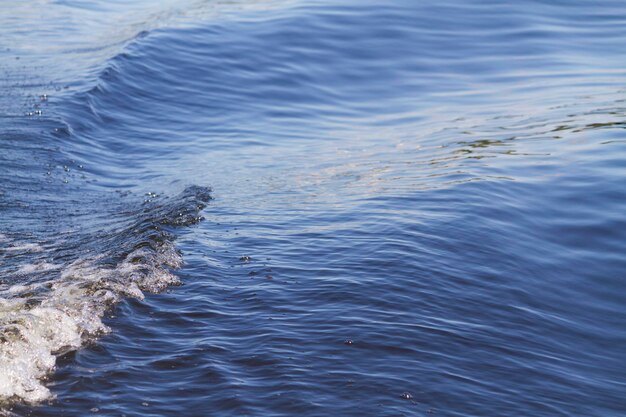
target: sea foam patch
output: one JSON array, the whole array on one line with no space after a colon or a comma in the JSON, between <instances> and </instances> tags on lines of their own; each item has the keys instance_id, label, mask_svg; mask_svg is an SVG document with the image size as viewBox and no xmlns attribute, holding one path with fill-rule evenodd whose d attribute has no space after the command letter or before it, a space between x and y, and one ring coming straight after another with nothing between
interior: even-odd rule
<instances>
[{"instance_id":1,"label":"sea foam patch","mask_svg":"<svg viewBox=\"0 0 626 417\"><path fill-rule=\"evenodd\" d=\"M107 310L125 296L143 299L145 292L157 292L180 282L172 270L182 267L183 261L174 244L174 236L163 228L190 225L200 221L199 212L210 198L208 188L190 187L178 197L148 207L135 214L129 227L112 232L107 245L96 255L87 254L63 265L48 263L30 264L17 267L17 275L33 272L46 272L48 279L30 283L4 284L0 291L0 384L0 402L20 401L34 403L53 397L45 384L45 377L54 370L57 355L77 349L87 341L111 330L102 321ZM115 250L131 246L131 250Z\"/></svg>"}]
</instances>

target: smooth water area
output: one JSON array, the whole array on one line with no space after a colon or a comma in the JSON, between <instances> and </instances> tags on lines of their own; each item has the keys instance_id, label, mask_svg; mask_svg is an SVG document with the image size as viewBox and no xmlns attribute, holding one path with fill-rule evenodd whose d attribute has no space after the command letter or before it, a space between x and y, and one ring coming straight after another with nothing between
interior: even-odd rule
<instances>
[{"instance_id":1,"label":"smooth water area","mask_svg":"<svg viewBox=\"0 0 626 417\"><path fill-rule=\"evenodd\" d=\"M626 4L622 1L522 1L509 4L487 1L339 0L123 1L38 0L0 3L0 415L15 416L426 416L625 416L626 407Z\"/></svg>"}]
</instances>

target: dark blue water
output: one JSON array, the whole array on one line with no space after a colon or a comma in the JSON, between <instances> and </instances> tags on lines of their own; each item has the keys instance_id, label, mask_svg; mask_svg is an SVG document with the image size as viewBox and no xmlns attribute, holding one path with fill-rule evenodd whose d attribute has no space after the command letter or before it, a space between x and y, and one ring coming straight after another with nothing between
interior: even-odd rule
<instances>
[{"instance_id":1,"label":"dark blue water","mask_svg":"<svg viewBox=\"0 0 626 417\"><path fill-rule=\"evenodd\" d=\"M177 1L4 1L0 7L0 416L426 416L625 416L626 404L626 4L622 1L528 1L514 2L371 0Z\"/></svg>"}]
</instances>

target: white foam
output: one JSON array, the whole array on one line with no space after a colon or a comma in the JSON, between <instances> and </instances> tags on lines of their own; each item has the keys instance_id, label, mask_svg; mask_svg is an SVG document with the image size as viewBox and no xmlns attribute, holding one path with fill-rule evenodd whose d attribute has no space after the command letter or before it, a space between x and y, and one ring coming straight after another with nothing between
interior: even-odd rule
<instances>
[{"instance_id":1,"label":"white foam","mask_svg":"<svg viewBox=\"0 0 626 417\"><path fill-rule=\"evenodd\" d=\"M133 251L116 267L103 267L100 258L85 258L63 267L51 264L27 265L19 269L24 272L44 269L59 275L54 279L43 283L27 285L14 285L0 292L0 371L0 401L20 400L29 403L35 403L53 396L41 380L54 369L57 354L78 348L87 340L109 331L102 319L108 308L123 297L144 298L144 291L156 292L180 281L167 268L179 268L183 261L171 242L166 242L156 249L141 248ZM37 302L33 303L32 290L44 288L41 295L36 296Z\"/></svg>"},{"instance_id":2,"label":"white foam","mask_svg":"<svg viewBox=\"0 0 626 417\"><path fill-rule=\"evenodd\" d=\"M40 252L44 250L43 247L36 243L24 243L26 244L8 246L4 248L5 251L14 252L22 252L29 253Z\"/></svg>"},{"instance_id":3,"label":"white foam","mask_svg":"<svg viewBox=\"0 0 626 417\"><path fill-rule=\"evenodd\" d=\"M47 262L40 262L38 263L21 265L19 269L15 273L22 275L26 275L38 272L46 272L57 269L63 267L60 265Z\"/></svg>"}]
</instances>

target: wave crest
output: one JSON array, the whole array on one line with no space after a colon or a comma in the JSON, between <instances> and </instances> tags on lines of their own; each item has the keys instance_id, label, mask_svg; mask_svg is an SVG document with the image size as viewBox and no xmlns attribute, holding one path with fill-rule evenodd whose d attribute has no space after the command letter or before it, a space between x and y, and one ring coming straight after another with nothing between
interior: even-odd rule
<instances>
[{"instance_id":1,"label":"wave crest","mask_svg":"<svg viewBox=\"0 0 626 417\"><path fill-rule=\"evenodd\" d=\"M174 244L175 237L166 229L171 226L189 226L202 220L199 214L210 198L210 188L193 186L188 188L178 197L159 203L150 203L137 214L132 224L107 236L105 247L112 248L92 255L85 254L59 268L52 268L48 279L25 285L14 285L0 292L0 370L0 401L4 402L17 400L32 403L51 398L51 393L41 380L54 369L57 355L79 348L87 341L109 331L102 319L109 308L125 297L144 299L144 292L159 292L180 282L172 270L182 267L183 261ZM128 242L132 242L130 250L124 250ZM29 270L25 265L18 270Z\"/></svg>"}]
</instances>

